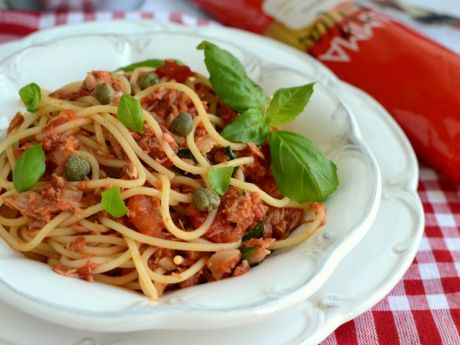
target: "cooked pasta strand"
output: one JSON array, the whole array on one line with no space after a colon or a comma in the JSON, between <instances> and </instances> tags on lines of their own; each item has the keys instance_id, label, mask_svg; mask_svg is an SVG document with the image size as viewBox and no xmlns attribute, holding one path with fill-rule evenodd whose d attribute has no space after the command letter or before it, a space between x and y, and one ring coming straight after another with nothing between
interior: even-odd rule
<instances>
[{"instance_id":1,"label":"cooked pasta strand","mask_svg":"<svg viewBox=\"0 0 460 345\"><path fill-rule=\"evenodd\" d=\"M95 71L88 73L85 80L70 83L52 93L41 88L41 103L34 113L17 114L6 137L0 144L0 236L14 249L33 259L46 263L60 274L104 283L141 292L155 301L166 291L244 273L249 269L248 262L241 259L240 251L252 246L276 249L297 245L315 233L325 222L325 206L318 203L297 204L266 187L275 186L269 163L253 145L228 141L220 133L229 121L222 112L222 103L207 78L167 59L163 68L140 67L128 72ZM39 143L46 159L41 155L27 168L25 188L14 176L20 154ZM185 132L177 131L171 123L183 111L190 113ZM244 237L255 225L267 223L259 237L248 241ZM218 168L235 167L231 181L220 181ZM118 105L123 94L132 95L124 98L135 103L127 110ZM304 220L305 211L313 211L312 219ZM299 230L292 236L286 236L299 225ZM209 173L212 168L216 173L214 180ZM37 177L44 164L45 173ZM231 117L239 114L229 110Z\"/></svg>"}]
</instances>

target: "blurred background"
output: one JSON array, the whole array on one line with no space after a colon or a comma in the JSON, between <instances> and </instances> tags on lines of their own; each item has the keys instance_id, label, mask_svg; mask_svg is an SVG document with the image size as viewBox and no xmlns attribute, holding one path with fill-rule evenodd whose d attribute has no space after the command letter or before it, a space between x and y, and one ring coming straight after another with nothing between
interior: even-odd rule
<instances>
[{"instance_id":1,"label":"blurred background","mask_svg":"<svg viewBox=\"0 0 460 345\"><path fill-rule=\"evenodd\" d=\"M418 30L460 54L460 0L373 0L358 2L379 8ZM213 19L207 13L195 5L193 0L0 0L0 9L16 9L38 11L162 11L174 11L205 19ZM324 2L329 4L335 0L325 0Z\"/></svg>"}]
</instances>

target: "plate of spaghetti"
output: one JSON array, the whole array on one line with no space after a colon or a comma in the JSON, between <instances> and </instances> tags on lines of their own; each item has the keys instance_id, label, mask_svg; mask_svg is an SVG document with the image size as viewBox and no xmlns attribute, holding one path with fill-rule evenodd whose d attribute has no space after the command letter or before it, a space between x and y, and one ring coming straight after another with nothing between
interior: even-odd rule
<instances>
[{"instance_id":1,"label":"plate of spaghetti","mask_svg":"<svg viewBox=\"0 0 460 345\"><path fill-rule=\"evenodd\" d=\"M357 243L373 221L380 199L380 174L374 159L363 143L352 116L327 87L299 72L263 61L230 43L193 34L162 32L131 37L98 35L70 38L27 48L0 63L1 123L4 133L0 146L0 255L0 287L2 299L22 309L52 321L86 329L120 331L154 328L204 328L230 326L285 308L315 292L344 255Z\"/></svg>"}]
</instances>

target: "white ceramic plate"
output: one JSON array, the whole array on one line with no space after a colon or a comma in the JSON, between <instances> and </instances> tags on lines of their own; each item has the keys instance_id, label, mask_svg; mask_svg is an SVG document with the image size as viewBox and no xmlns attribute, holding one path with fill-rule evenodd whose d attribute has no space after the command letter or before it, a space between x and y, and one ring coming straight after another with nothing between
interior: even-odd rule
<instances>
[{"instance_id":1,"label":"white ceramic plate","mask_svg":"<svg viewBox=\"0 0 460 345\"><path fill-rule=\"evenodd\" d=\"M177 344L204 345L246 343L257 345L281 345L316 344L341 324L367 310L386 295L401 277L412 261L423 232L423 211L416 193L418 174L416 158L405 136L385 110L363 92L337 81L330 71L309 57L276 42L238 31L231 31L235 40L239 40L243 46L266 58L305 72L331 85L342 100L353 112L360 126L363 137L377 159L382 173L383 196L376 220L366 236L339 265L327 282L311 297L290 310L278 314L260 323L229 329L210 331L154 331L112 335L108 334L81 331L53 325L24 314L0 302L0 323L2 327L1 343L11 345L150 345L154 339L155 344ZM162 26L155 22L135 22L119 21L108 24L98 22L75 26L63 26L33 35L24 40L0 46L0 58L16 50L35 43L77 34L110 32L132 34L153 30L173 29L178 31L191 30L173 25ZM202 32L219 38L228 36L229 30L212 29L206 28Z\"/></svg>"},{"instance_id":2,"label":"white ceramic plate","mask_svg":"<svg viewBox=\"0 0 460 345\"><path fill-rule=\"evenodd\" d=\"M220 281L166 294L155 304L140 295L99 283L91 284L57 275L46 265L26 259L10 250L5 243L1 243L0 254L3 261L0 271L0 283L1 298L23 310L51 321L80 328L104 331L122 331L146 329L206 329L232 326L255 321L293 305L313 294L325 281L339 262L363 236L374 220L380 199L380 173L375 160L361 140L357 127L348 111L328 88L320 82L315 86L315 92L305 112L287 127L309 137L337 164L341 184L337 192L326 202L328 210L327 225L309 240L294 248L277 252L266 262L242 277ZM33 81L46 88L52 90L71 81L82 79L87 71L104 69L113 70L120 66L148 58L175 58L184 61L194 70L206 74L202 53L195 48L206 36L201 34L177 33L168 30L151 34L133 35L129 37L98 35L69 38L26 48L0 63L0 107L4 113L0 124L6 129L8 117L18 110L17 90L22 86ZM250 75L271 95L277 88L304 84L315 80L306 73L270 62L230 43L232 37L228 35L227 40L213 39L223 47L231 51L240 59Z\"/></svg>"}]
</instances>

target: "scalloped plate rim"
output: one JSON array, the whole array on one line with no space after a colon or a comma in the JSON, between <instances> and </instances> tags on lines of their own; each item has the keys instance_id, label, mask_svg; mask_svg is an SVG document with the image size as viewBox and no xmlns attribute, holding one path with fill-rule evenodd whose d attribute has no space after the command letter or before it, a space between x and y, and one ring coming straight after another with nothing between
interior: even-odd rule
<instances>
[{"instance_id":1,"label":"scalloped plate rim","mask_svg":"<svg viewBox=\"0 0 460 345\"><path fill-rule=\"evenodd\" d=\"M361 306L365 309L369 308L390 291L390 290L403 275L405 269L401 269L397 273L393 273L393 283L389 283L384 287L380 287L374 291L369 293L371 301L367 299L359 299L356 304L340 312L345 313L339 317L332 320L328 317L329 329L316 329L312 337L302 342L305 345L308 343L316 343L325 338L327 334L348 319L347 314L351 318L360 314L363 310L356 310ZM382 108L381 116L397 134L396 137L401 142L402 150L409 154L408 160L412 163L412 174L408 177L409 181L410 191L417 200L418 204L417 210L419 215L423 220L423 211L421 207L420 199L417 197L416 188L418 180L417 176L418 172L415 154L405 135L396 123L386 111ZM10 51L20 48L24 40L27 45L28 39L37 40L48 40L49 38L62 37L69 34L68 27L71 25L57 27L48 30L35 33L20 41L12 42L0 46L0 49L7 46ZM137 33L144 31L157 29L159 24L148 21L139 22L137 26L133 28L132 24L126 21L111 21L112 24L126 30L134 30L133 33ZM88 29L95 30L100 33L106 31L105 22L91 22L87 23L72 25L72 28L82 29L84 31ZM298 51L274 41L270 41L271 45L278 48L282 47L298 57L305 59L312 59ZM398 263L404 262L408 266L415 255L415 251L419 244L413 245L413 254L404 256L398 259ZM321 73L325 73L327 78L336 81L335 75L323 65ZM382 107L371 97L366 93L360 90L356 90L360 92L365 100L374 103L380 108ZM247 32L239 31L239 34L254 39L258 40L259 36ZM423 233L423 227L417 229L420 239ZM351 85L341 82L346 87L354 88ZM322 292L321 288L318 292ZM378 295L382 297L375 297Z\"/></svg>"},{"instance_id":2,"label":"scalloped plate rim","mask_svg":"<svg viewBox=\"0 0 460 345\"><path fill-rule=\"evenodd\" d=\"M365 228L369 228L370 224L369 221L373 220L378 209L378 203L374 203L373 207L369 212L370 216L367 220L366 224L362 224L356 229L342 242L336 245L335 249L325 261L321 267L317 269L317 273L314 278L309 278L308 286L316 284L316 289L331 274L333 269L338 263L340 259L344 257L365 233ZM216 323L227 321L225 327L228 327L228 322L230 318L234 320L232 326L245 321L235 322L235 318L238 318L247 313L249 309L261 316L264 314L268 315L277 310L284 309L292 305L302 299L306 298L305 290L307 288L304 286L298 288L296 291L289 294L290 302L287 302L288 297L284 297L285 301L282 307L279 305L280 301L272 301L255 307L253 306L244 307L236 311L232 308L230 316L229 314L230 310L219 310L193 311L195 318L202 314L207 318L210 312L215 316L222 316L222 319ZM58 308L54 305L47 303L41 307L47 308L46 318L56 322L56 315L65 316L69 318L77 318L72 321L78 321L83 316L102 317L102 320L98 319L85 322L77 327L89 328L88 323L110 321L105 319L106 312L102 313L98 312L77 311L69 308ZM42 48L57 42L45 42L33 45L13 54L2 61L1 65L9 61L8 60L25 52L37 48ZM353 136L361 145L369 155L369 157L373 157L363 142L360 135L355 122L350 115L353 131ZM109 35L93 34L91 35L81 35L62 39L62 41L81 38L84 36L96 36L121 37L126 38L121 35ZM120 329L118 324L116 327L107 325L110 330L117 331L140 329L151 329L156 326L146 328L141 326L140 327ZM24 306L20 309L31 307L26 305L25 301L20 302L12 296L6 300L7 303L14 300L18 304ZM40 306L34 305L35 315L44 313L40 310ZM380 194L380 186L373 190L376 197ZM166 31L167 34L185 34L182 32L170 31ZM147 319L153 314L157 314L150 310L146 314ZM147 33L135 34L136 37L149 35ZM113 312L108 312L112 318L118 318ZM28 301L32 303L43 303L44 301L35 300L34 302ZM127 313L125 310L120 318L126 317ZM8 284L0 279L3 286L8 286ZM99 330L106 328L101 328L101 323L95 329ZM74 314L73 315L65 314L71 310ZM64 314L56 313L56 309L60 310ZM329 268L330 272L326 273L323 271ZM187 33L193 36L198 35L195 33L191 34ZM129 38L128 41L132 42L133 38ZM59 318L58 321L66 322ZM139 316L139 310L135 314ZM16 291L16 297L18 297L18 292ZM22 298L27 298L27 296L22 296ZM56 314L53 318L51 314ZM172 308L171 313L175 312ZM167 310L162 313L170 312ZM154 31L155 34L160 31ZM197 34L203 35L201 32ZM223 317L220 313L224 313ZM379 175L377 167L377 174ZM10 286L10 292L12 292ZM374 165L376 166L375 160Z\"/></svg>"}]
</instances>

